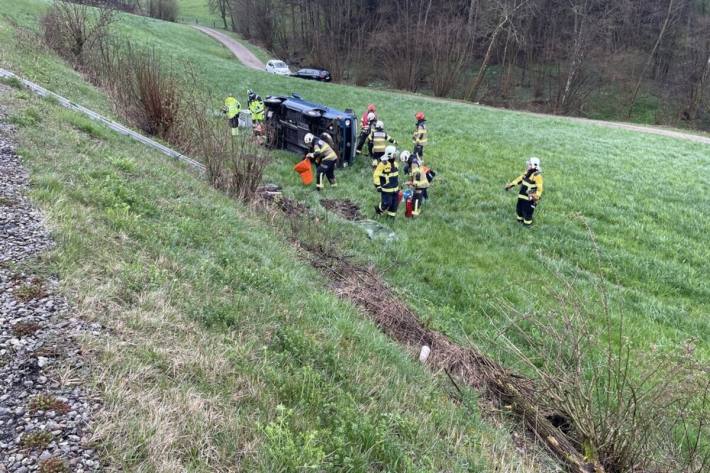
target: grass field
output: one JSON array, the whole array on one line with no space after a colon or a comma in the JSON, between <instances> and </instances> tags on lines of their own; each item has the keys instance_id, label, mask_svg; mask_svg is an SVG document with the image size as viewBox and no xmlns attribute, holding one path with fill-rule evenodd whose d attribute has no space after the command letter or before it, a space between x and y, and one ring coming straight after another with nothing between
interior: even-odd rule
<instances>
[{"instance_id":1,"label":"grass field","mask_svg":"<svg viewBox=\"0 0 710 473\"><path fill-rule=\"evenodd\" d=\"M63 287L84 317L108 327L109 337L84 340L86 353L96 353L94 389L105 399L105 410L95 424L103 450L115 470L130 471L367 471L490 471L487 465L500 464L513 471L532 471L531 455L518 456L505 430L489 427L480 420L473 396L463 404L454 403L443 380L431 376L348 305L323 289L326 283L316 271L299 262L293 250L254 215L172 163L58 105L4 87L2 105L11 109L10 121L18 124L19 151L32 174L32 197L46 212L57 247L37 270L61 275Z\"/></svg>"},{"instance_id":2,"label":"grass field","mask_svg":"<svg viewBox=\"0 0 710 473\"><path fill-rule=\"evenodd\" d=\"M604 329L597 288L600 282L609 293L613 318L625 321L625 333L634 349L673 352L692 338L697 358L706 363L710 352L710 313L706 304L710 297L710 248L708 244L710 196L705 192L704 176L710 169L707 147L693 143L512 112L497 111L459 103L439 101L425 97L331 84L324 85L267 75L244 68L214 41L187 26L161 23L147 18L124 17L118 30L196 70L202 87L214 93L216 110L223 95L236 89L244 97L247 87L263 95L294 92L335 106L360 111L370 102L376 103L390 134L407 147L415 111L424 110L429 117L430 141L426 159L439 173L422 217L414 221L400 219L391 225L398 239L390 243L369 240L361 226L332 217L323 223L323 237L340 241L353 255L374 263L429 324L463 343L474 342L495 353L497 347L489 341L504 322L499 313L509 304L524 312L554 313L566 310L546 289L557 287L559 275L568 281L586 304L589 317ZM42 52L37 63L19 50L3 50L1 64L100 111L110 109L102 96L87 86L78 87L79 78ZM514 195L502 192L503 185L522 171L526 157L541 156L545 175L546 192L533 229L520 228L513 219ZM371 185L368 166L361 164L339 173L340 188L327 189L324 196L353 199L368 213L378 198ZM287 194L318 208L319 195L300 186L291 168L297 157L276 152L277 159L267 170L268 178L284 186ZM3 9L21 24L34 26L40 1L19 4L2 0ZM238 326L241 318L233 311L205 311L204 324ZM6 21L0 22L0 41L14 41L12 30ZM602 257L597 258L587 225L593 232ZM271 245L265 230L257 245ZM286 291L287 281L277 291Z\"/></svg>"},{"instance_id":3,"label":"grass field","mask_svg":"<svg viewBox=\"0 0 710 473\"><path fill-rule=\"evenodd\" d=\"M204 85L215 94L215 109L224 93L252 88L263 95L294 92L344 108L362 109L368 102L376 102L389 132L406 145L416 109L427 111L431 138L426 161L441 173L421 220L396 222L393 227L400 239L392 245L368 240L360 227L340 221L330 224L351 249L388 269L388 280L416 297L411 303L438 327L461 339L492 329L491 320L502 303L509 302L525 311L557 309L543 289L557 271L574 280L579 291L593 301L592 281L606 281L615 314L627 319L627 335L640 347L672 347L690 337L698 338L698 352L707 359L710 318L705 303L710 295L710 251L706 242L710 223L704 216L710 200L699 177L710 168L707 149L699 144L572 123L556 118L542 118L401 94L275 77L246 69L231 58L225 49L193 29L139 17L124 17L119 30L195 68ZM537 226L529 231L518 227L513 220L514 195L501 192L504 183L521 172L527 155L541 156L546 178L546 195L537 217ZM370 185L367 165L340 172L341 188L326 195L351 198L367 210L378 200ZM282 152L267 174L286 187L288 193L316 205L318 198L310 189L301 189L291 167L296 158ZM100 108L104 100L57 80L46 85ZM595 234L603 255L601 263L595 257L587 231L577 216L584 218ZM29 23L38 3L29 2L15 15ZM24 58L9 58L23 73ZM43 83L40 73L29 75Z\"/></svg>"}]
</instances>

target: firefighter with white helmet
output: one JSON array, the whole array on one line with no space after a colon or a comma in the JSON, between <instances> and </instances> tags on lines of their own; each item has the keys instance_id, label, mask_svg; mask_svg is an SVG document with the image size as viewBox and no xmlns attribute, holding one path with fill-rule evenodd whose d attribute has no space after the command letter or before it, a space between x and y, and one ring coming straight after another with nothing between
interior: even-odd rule
<instances>
[{"instance_id":1,"label":"firefighter with white helmet","mask_svg":"<svg viewBox=\"0 0 710 473\"><path fill-rule=\"evenodd\" d=\"M377 190L381 196L381 201L379 205L375 206L375 210L378 215L385 213L390 218L396 218L398 203L398 196L400 188L399 183L399 169L397 163L396 146L388 146L379 158L379 162L373 173L373 182Z\"/></svg>"},{"instance_id":2,"label":"firefighter with white helmet","mask_svg":"<svg viewBox=\"0 0 710 473\"><path fill-rule=\"evenodd\" d=\"M402 154L407 154L407 161L410 167L410 179L408 183L413 189L412 206L412 215L416 217L416 216L420 215L423 202L427 197L427 189L429 188L430 182L427 174L427 170L422 161L415 153L410 156L408 152L404 152Z\"/></svg>"},{"instance_id":3,"label":"firefighter with white helmet","mask_svg":"<svg viewBox=\"0 0 710 473\"><path fill-rule=\"evenodd\" d=\"M372 164L373 168L377 166L381 156L384 154L387 147L388 142L395 145L398 143L384 131L384 123L379 119L375 124L374 130L370 134L367 139L371 146Z\"/></svg>"},{"instance_id":4,"label":"firefighter with white helmet","mask_svg":"<svg viewBox=\"0 0 710 473\"><path fill-rule=\"evenodd\" d=\"M540 159L536 157L532 157L527 160L527 168L525 172L517 178L505 186L506 191L515 186L520 185L517 204L516 208L517 220L524 225L529 226L533 224L533 214L540 200L543 190L543 179Z\"/></svg>"},{"instance_id":5,"label":"firefighter with white helmet","mask_svg":"<svg viewBox=\"0 0 710 473\"><path fill-rule=\"evenodd\" d=\"M309 133L304 136L304 143L308 146L310 151L307 155L316 165L316 187L317 191L321 191L324 187L324 180L327 179L333 188L337 186L335 175L335 167L338 158L336 153L328 143L320 138L316 138L313 134Z\"/></svg>"}]
</instances>

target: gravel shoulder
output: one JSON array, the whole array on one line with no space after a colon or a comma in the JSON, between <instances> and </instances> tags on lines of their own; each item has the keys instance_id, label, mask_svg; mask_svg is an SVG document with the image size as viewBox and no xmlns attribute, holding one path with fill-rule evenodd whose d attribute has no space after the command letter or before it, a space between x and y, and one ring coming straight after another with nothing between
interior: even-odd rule
<instances>
[{"instance_id":1,"label":"gravel shoulder","mask_svg":"<svg viewBox=\"0 0 710 473\"><path fill-rule=\"evenodd\" d=\"M88 374L76 337L85 334L99 335L100 327L83 323L59 292L57 279L17 268L31 267L33 262L53 245L41 214L26 197L29 176L16 152L13 136L13 126L7 123L7 112L0 99L0 381L0 472L23 473L45 471L93 472L102 469L96 450L91 446L90 421L101 405L81 383ZM0 98L9 92L0 84Z\"/></svg>"}]
</instances>

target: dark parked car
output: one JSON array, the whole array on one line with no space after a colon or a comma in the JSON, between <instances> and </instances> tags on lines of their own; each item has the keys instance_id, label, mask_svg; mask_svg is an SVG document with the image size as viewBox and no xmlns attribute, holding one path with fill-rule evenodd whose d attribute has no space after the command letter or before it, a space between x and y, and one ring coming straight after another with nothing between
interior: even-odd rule
<instances>
[{"instance_id":1,"label":"dark parked car","mask_svg":"<svg viewBox=\"0 0 710 473\"><path fill-rule=\"evenodd\" d=\"M347 166L351 164L355 155L355 150L357 126L357 119L350 108L342 111L304 100L294 93L291 97L281 96L270 96L265 99L265 104L267 109L266 123L270 136L270 141L273 146L291 151L300 154L307 152L308 148L304 143L304 136L310 132L317 137L326 132L332 137L339 159L339 166Z\"/></svg>"},{"instance_id":2,"label":"dark parked car","mask_svg":"<svg viewBox=\"0 0 710 473\"><path fill-rule=\"evenodd\" d=\"M293 75L300 78L327 82L331 82L331 75L329 71L322 69L309 68L305 68L299 70Z\"/></svg>"}]
</instances>

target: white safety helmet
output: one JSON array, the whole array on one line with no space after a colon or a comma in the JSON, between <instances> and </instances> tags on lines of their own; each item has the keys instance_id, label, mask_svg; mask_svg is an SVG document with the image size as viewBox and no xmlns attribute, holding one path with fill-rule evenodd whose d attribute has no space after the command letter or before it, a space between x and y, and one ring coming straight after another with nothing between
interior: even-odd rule
<instances>
[{"instance_id":1,"label":"white safety helmet","mask_svg":"<svg viewBox=\"0 0 710 473\"><path fill-rule=\"evenodd\" d=\"M382 130L384 127L384 123L380 120L378 120L375 125L375 128L379 130Z\"/></svg>"},{"instance_id":2,"label":"white safety helmet","mask_svg":"<svg viewBox=\"0 0 710 473\"><path fill-rule=\"evenodd\" d=\"M541 163L539 158L535 157L530 157L527 162L528 169L529 168L534 168L541 171Z\"/></svg>"},{"instance_id":3,"label":"white safety helmet","mask_svg":"<svg viewBox=\"0 0 710 473\"><path fill-rule=\"evenodd\" d=\"M389 159L389 158L386 153L380 157L380 161L383 163L386 163Z\"/></svg>"},{"instance_id":4,"label":"white safety helmet","mask_svg":"<svg viewBox=\"0 0 710 473\"><path fill-rule=\"evenodd\" d=\"M405 150L401 152L400 156L400 160L405 163L408 162L409 159L411 155L412 154L408 151Z\"/></svg>"},{"instance_id":5,"label":"white safety helmet","mask_svg":"<svg viewBox=\"0 0 710 473\"><path fill-rule=\"evenodd\" d=\"M309 133L304 136L304 143L307 145L311 145L314 140L314 135L310 133Z\"/></svg>"},{"instance_id":6,"label":"white safety helmet","mask_svg":"<svg viewBox=\"0 0 710 473\"><path fill-rule=\"evenodd\" d=\"M392 158L395 154L397 150L395 146L387 146L385 150L385 153L383 157L386 157L388 160Z\"/></svg>"},{"instance_id":7,"label":"white safety helmet","mask_svg":"<svg viewBox=\"0 0 710 473\"><path fill-rule=\"evenodd\" d=\"M376 117L375 113L371 112L369 112L367 116L368 123L369 122L373 121L377 118Z\"/></svg>"}]
</instances>

